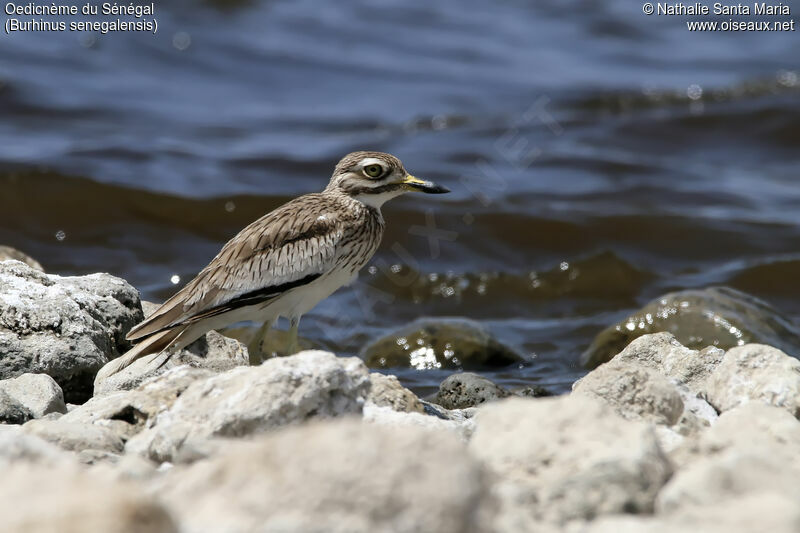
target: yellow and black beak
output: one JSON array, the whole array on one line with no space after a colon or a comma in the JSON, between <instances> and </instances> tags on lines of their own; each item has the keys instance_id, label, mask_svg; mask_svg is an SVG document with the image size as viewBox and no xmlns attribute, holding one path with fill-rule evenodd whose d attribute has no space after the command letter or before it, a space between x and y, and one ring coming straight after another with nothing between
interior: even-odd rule
<instances>
[{"instance_id":1,"label":"yellow and black beak","mask_svg":"<svg viewBox=\"0 0 800 533\"><path fill-rule=\"evenodd\" d=\"M441 194L450 192L450 190L444 187L429 181L421 180L409 174L405 178L402 183L406 189L413 191L418 191L430 194Z\"/></svg>"}]
</instances>

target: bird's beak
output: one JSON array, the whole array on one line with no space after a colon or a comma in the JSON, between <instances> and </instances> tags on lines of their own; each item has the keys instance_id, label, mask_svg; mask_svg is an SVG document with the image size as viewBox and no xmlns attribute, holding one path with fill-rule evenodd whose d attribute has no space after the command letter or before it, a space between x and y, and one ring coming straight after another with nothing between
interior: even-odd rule
<instances>
[{"instance_id":1,"label":"bird's beak","mask_svg":"<svg viewBox=\"0 0 800 533\"><path fill-rule=\"evenodd\" d=\"M415 191L419 191L430 194L441 194L450 192L450 190L445 187L441 186L429 181L421 180L409 174L405 178L402 183L408 190Z\"/></svg>"}]
</instances>

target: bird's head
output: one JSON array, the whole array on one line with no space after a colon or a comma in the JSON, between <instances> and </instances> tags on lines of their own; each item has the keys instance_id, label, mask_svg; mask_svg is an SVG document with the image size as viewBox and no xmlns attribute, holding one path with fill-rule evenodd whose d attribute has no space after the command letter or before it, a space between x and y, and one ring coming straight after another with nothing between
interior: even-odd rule
<instances>
[{"instance_id":1,"label":"bird's head","mask_svg":"<svg viewBox=\"0 0 800 533\"><path fill-rule=\"evenodd\" d=\"M342 192L356 199L369 206L378 208L388 200L407 192L417 191L432 194L448 193L448 189L432 182L419 179L408 173L400 160L391 154L379 152L360 151L351 153L342 158L336 166L330 182L326 190Z\"/></svg>"}]
</instances>

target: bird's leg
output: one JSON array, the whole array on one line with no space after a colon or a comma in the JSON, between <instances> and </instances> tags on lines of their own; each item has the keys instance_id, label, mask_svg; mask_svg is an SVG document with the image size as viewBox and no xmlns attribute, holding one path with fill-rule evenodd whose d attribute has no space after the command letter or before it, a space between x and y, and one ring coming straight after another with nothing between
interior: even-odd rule
<instances>
[{"instance_id":1,"label":"bird's leg","mask_svg":"<svg viewBox=\"0 0 800 533\"><path fill-rule=\"evenodd\" d=\"M293 317L290 319L289 340L286 352L286 356L296 354L298 350L298 329L300 318L299 316L297 317Z\"/></svg>"},{"instance_id":2,"label":"bird's leg","mask_svg":"<svg viewBox=\"0 0 800 533\"><path fill-rule=\"evenodd\" d=\"M266 355L265 344L266 336L271 328L274 320L270 319L265 321L254 336L249 348L250 364L254 366L262 363Z\"/></svg>"}]
</instances>

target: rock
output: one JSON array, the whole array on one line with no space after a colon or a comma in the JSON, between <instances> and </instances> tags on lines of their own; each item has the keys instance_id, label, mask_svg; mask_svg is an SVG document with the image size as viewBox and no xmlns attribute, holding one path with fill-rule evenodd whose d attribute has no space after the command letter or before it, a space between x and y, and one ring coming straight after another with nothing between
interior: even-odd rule
<instances>
[{"instance_id":1,"label":"rock","mask_svg":"<svg viewBox=\"0 0 800 533\"><path fill-rule=\"evenodd\" d=\"M58 419L60 420L33 420L23 425L23 430L30 434L37 436L66 450L79 452L85 450L100 450L117 453L123 452L124 443L121 437L109 428L93 424L81 424Z\"/></svg>"},{"instance_id":2,"label":"rock","mask_svg":"<svg viewBox=\"0 0 800 533\"><path fill-rule=\"evenodd\" d=\"M93 398L84 404L73 409L61 417L58 421L87 425L98 425L112 430L125 442L143 430L154 425L159 414L169 409L183 392L193 383L212 377L214 373L210 371L186 366L180 366L172 369L157 377L147 380L135 390L118 392Z\"/></svg>"},{"instance_id":3,"label":"rock","mask_svg":"<svg viewBox=\"0 0 800 533\"><path fill-rule=\"evenodd\" d=\"M646 334L658 332L671 332L685 347L700 349L710 345L723 349L754 342L770 344L790 353L800 354L800 330L766 303L745 293L726 287L715 287L701 290L689 290L665 294L649 303L645 307L600 333L581 357L582 365L593 368L611 359L634 339Z\"/></svg>"},{"instance_id":4,"label":"rock","mask_svg":"<svg viewBox=\"0 0 800 533\"><path fill-rule=\"evenodd\" d=\"M800 416L800 361L789 356L780 350L769 346L753 344L730 349L725 355L722 361L708 379L706 391L708 401L719 411L723 412L745 403L755 401L784 408L795 417Z\"/></svg>"},{"instance_id":5,"label":"rock","mask_svg":"<svg viewBox=\"0 0 800 533\"><path fill-rule=\"evenodd\" d=\"M580 396L568 396L533 400L512 398L489 404L479 410L476 416L476 429L469 446L472 453L484 462L497 478L496 492L501 501L501 516L498 529L508 531L541 530L543 523L562 524L570 520L589 519L605 514L622 513L652 513L655 497L671 474L670 464L659 448L651 425L624 420L602 403Z\"/></svg>"},{"instance_id":6,"label":"rock","mask_svg":"<svg viewBox=\"0 0 800 533\"><path fill-rule=\"evenodd\" d=\"M389 375L385 375L378 373L370 373L371 388L367 397L367 401L381 407L388 407L399 412L405 412L424 413L424 408L418 397L408 389L402 386L396 376Z\"/></svg>"},{"instance_id":7,"label":"rock","mask_svg":"<svg viewBox=\"0 0 800 533\"><path fill-rule=\"evenodd\" d=\"M800 530L800 507L793 496L770 494L749 494L742 497L730 499L708 508L700 508L664 516L646 517L619 516L609 517L602 517L598 520L582 524L574 524L565 533L684 533L688 531L696 531L704 533L750 533L754 532L787 533L795 533Z\"/></svg>"},{"instance_id":8,"label":"rock","mask_svg":"<svg viewBox=\"0 0 800 533\"><path fill-rule=\"evenodd\" d=\"M149 457L156 461L194 460L216 447L206 445L207 440L220 437L240 437L252 435L282 426L301 422L313 417L332 417L350 414L361 414L370 386L369 374L362 361L356 358L339 358L328 352L313 351L300 353L290 357L271 359L256 367L239 367L222 374L191 383L170 407L158 415L154 425L132 438L126 445L127 450Z\"/></svg>"},{"instance_id":9,"label":"rock","mask_svg":"<svg viewBox=\"0 0 800 533\"><path fill-rule=\"evenodd\" d=\"M688 389L683 383L676 380L672 380L679 394L684 406L681 416L674 428L680 434L686 436L693 435L708 428L715 423L718 418L717 411L704 399L694 392Z\"/></svg>"},{"instance_id":10,"label":"rock","mask_svg":"<svg viewBox=\"0 0 800 533\"><path fill-rule=\"evenodd\" d=\"M144 319L149 318L154 312L158 310L161 304L156 303L145 300L141 300L141 305Z\"/></svg>"},{"instance_id":11,"label":"rock","mask_svg":"<svg viewBox=\"0 0 800 533\"><path fill-rule=\"evenodd\" d=\"M359 355L370 368L389 368L412 367L420 370L445 368L459 371L495 367L503 367L524 361L521 356L495 339L480 323L470 320L458 318L428 318L417 320L399 330L389 334L365 347Z\"/></svg>"},{"instance_id":12,"label":"rock","mask_svg":"<svg viewBox=\"0 0 800 533\"><path fill-rule=\"evenodd\" d=\"M760 403L749 403L723 413L709 429L686 441L679 452L671 455L678 467L677 472L660 493L656 502L656 511L670 520L699 531L800 531L800 503L793 494L800 479L800 422L784 409ZM792 506L783 505L787 497Z\"/></svg>"},{"instance_id":13,"label":"rock","mask_svg":"<svg viewBox=\"0 0 800 533\"><path fill-rule=\"evenodd\" d=\"M680 449L686 440L685 436L678 432L677 428L660 425L655 425L654 430L659 447L667 456L671 458L673 453Z\"/></svg>"},{"instance_id":14,"label":"rock","mask_svg":"<svg viewBox=\"0 0 800 533\"><path fill-rule=\"evenodd\" d=\"M131 327L142 319L138 292L123 280L106 274L95 274L77 277L63 277L45 274L16 261L0 261L0 379L13 378L25 373L44 373L52 376L62 389L66 402L79 403L91 397L94 374L109 360L124 352L130 346L124 338Z\"/></svg>"},{"instance_id":15,"label":"rock","mask_svg":"<svg viewBox=\"0 0 800 533\"><path fill-rule=\"evenodd\" d=\"M601 400L609 405L623 418L634 420L643 420L671 426L677 423L683 413L684 405L677 388L665 377L654 371L642 366L620 362L615 358L612 362L602 365L577 382L573 389L575 395L582 395Z\"/></svg>"},{"instance_id":16,"label":"rock","mask_svg":"<svg viewBox=\"0 0 800 533\"><path fill-rule=\"evenodd\" d=\"M17 464L4 469L0 490L0 514L3 518L3 530L10 532L43 533L177 533L178 529L164 508L134 485L110 482L103 477L91 475L77 468L48 468L27 464Z\"/></svg>"},{"instance_id":17,"label":"rock","mask_svg":"<svg viewBox=\"0 0 800 533\"><path fill-rule=\"evenodd\" d=\"M677 434L673 437L679 440L681 435L691 435L708 427L718 417L714 408L698 395L711 371L718 365L724 352L714 347L709 347L701 351L691 350L681 345L669 332L640 336L609 362L598 367L573 385L573 391L601 399L612 406L621 416L631 419L641 418L659 424L670 425ZM668 433L660 432L659 436L673 439Z\"/></svg>"},{"instance_id":18,"label":"rock","mask_svg":"<svg viewBox=\"0 0 800 533\"><path fill-rule=\"evenodd\" d=\"M656 505L658 513L672 513L688 507L710 508L722 502L748 493L763 494L773 493L777 496L784 494L792 494L800 481L800 472L789 468L772 458L763 454L753 455L732 450L715 456L702 458L680 469L659 494Z\"/></svg>"},{"instance_id":19,"label":"rock","mask_svg":"<svg viewBox=\"0 0 800 533\"><path fill-rule=\"evenodd\" d=\"M23 374L16 378L4 380L0 380L0 390L12 397L29 410L34 418L40 418L49 413L66 413L66 407L61 389L52 377L45 374Z\"/></svg>"},{"instance_id":20,"label":"rock","mask_svg":"<svg viewBox=\"0 0 800 533\"><path fill-rule=\"evenodd\" d=\"M670 333L655 333L641 336L633 340L627 347L614 357L614 361L633 363L652 369L665 376L676 379L685 384L691 390L695 392L701 391L707 378L721 361L724 354L723 350L710 346L699 351L690 349L684 346Z\"/></svg>"},{"instance_id":21,"label":"rock","mask_svg":"<svg viewBox=\"0 0 800 533\"><path fill-rule=\"evenodd\" d=\"M160 354L153 358L146 357L138 360L126 368L119 372L103 379L96 379L94 385L94 395L98 396L121 390L129 390L135 388L148 379L162 374L172 368L183 365L207 369L217 373L226 371L236 367L249 365L249 356L247 348L237 340L226 337L214 331L210 331L202 337L179 352L168 357L168 353Z\"/></svg>"},{"instance_id":22,"label":"rock","mask_svg":"<svg viewBox=\"0 0 800 533\"><path fill-rule=\"evenodd\" d=\"M146 481L157 475L157 465L145 458L134 454L127 454L123 455L94 449L80 451L77 455L78 460L81 464L91 467L91 471L117 480L131 480Z\"/></svg>"},{"instance_id":23,"label":"rock","mask_svg":"<svg viewBox=\"0 0 800 533\"><path fill-rule=\"evenodd\" d=\"M181 523L182 531L188 533L212 531L353 532L391 531L396 532L476 532L488 530L492 509L488 486L481 468L466 452L464 445L452 435L410 427L400 429L366 425L353 419L308 424L276 432L247 443L234 443L220 456L168 472L158 492Z\"/></svg>"},{"instance_id":24,"label":"rock","mask_svg":"<svg viewBox=\"0 0 800 533\"><path fill-rule=\"evenodd\" d=\"M426 414L432 416L445 420L451 420L459 422L473 417L477 412L477 408L455 409L446 409L436 404L421 400Z\"/></svg>"},{"instance_id":25,"label":"rock","mask_svg":"<svg viewBox=\"0 0 800 533\"><path fill-rule=\"evenodd\" d=\"M112 462L99 463L97 469L104 469L117 479L122 480L148 480L157 475L157 465L143 457L133 454L127 454L118 457Z\"/></svg>"},{"instance_id":26,"label":"rock","mask_svg":"<svg viewBox=\"0 0 800 533\"><path fill-rule=\"evenodd\" d=\"M769 457L785 466L800 471L800 422L790 414L781 408L759 403L748 403L723 413L709 429L686 441L677 453L672 454L673 459L680 467L700 458L716 455L732 450L740 454Z\"/></svg>"},{"instance_id":27,"label":"rock","mask_svg":"<svg viewBox=\"0 0 800 533\"><path fill-rule=\"evenodd\" d=\"M22 424L34 418L33 413L19 401L4 391L0 389L0 424Z\"/></svg>"},{"instance_id":28,"label":"rock","mask_svg":"<svg viewBox=\"0 0 800 533\"><path fill-rule=\"evenodd\" d=\"M81 450L77 453L78 461L82 464L92 466L106 464L114 464L118 463L122 455L104 450L91 448ZM134 455L129 455L126 457L139 457ZM140 459L147 462L147 460L143 458L138 458Z\"/></svg>"},{"instance_id":29,"label":"rock","mask_svg":"<svg viewBox=\"0 0 800 533\"><path fill-rule=\"evenodd\" d=\"M462 409L477 406L486 402L511 396L510 392L488 379L473 373L458 373L449 376L441 383L435 399L436 403L447 409Z\"/></svg>"},{"instance_id":30,"label":"rock","mask_svg":"<svg viewBox=\"0 0 800 533\"><path fill-rule=\"evenodd\" d=\"M697 508L677 514L676 522L683 527L677 531L698 531L714 533L751 533L757 531L776 533L794 533L800 530L800 507L793 491L785 494L777 494L773 492L766 494L751 493L739 498L732 498L710 508Z\"/></svg>"},{"instance_id":31,"label":"rock","mask_svg":"<svg viewBox=\"0 0 800 533\"><path fill-rule=\"evenodd\" d=\"M34 269L39 271L44 272L44 269L40 263L26 254L14 248L7 246L0 246L0 262L5 261L13 260L22 262Z\"/></svg>"},{"instance_id":32,"label":"rock","mask_svg":"<svg viewBox=\"0 0 800 533\"><path fill-rule=\"evenodd\" d=\"M531 385L533 386L518 387L510 389L511 394L522 397L535 398L549 397L557 394L543 386L537 385Z\"/></svg>"},{"instance_id":33,"label":"rock","mask_svg":"<svg viewBox=\"0 0 800 533\"><path fill-rule=\"evenodd\" d=\"M387 406L379 406L368 401L363 410L363 420L368 423L399 428L410 426L425 428L433 430L444 430L457 434L464 442L468 441L475 429L475 424L471 414L461 410L450 411L444 416L438 416L413 412L405 412L397 411Z\"/></svg>"},{"instance_id":34,"label":"rock","mask_svg":"<svg viewBox=\"0 0 800 533\"><path fill-rule=\"evenodd\" d=\"M40 465L44 467L50 467L67 464L75 464L75 457L52 444L38 437L25 433L20 426L0 426L0 466L5 471L9 466L25 462Z\"/></svg>"}]
</instances>

